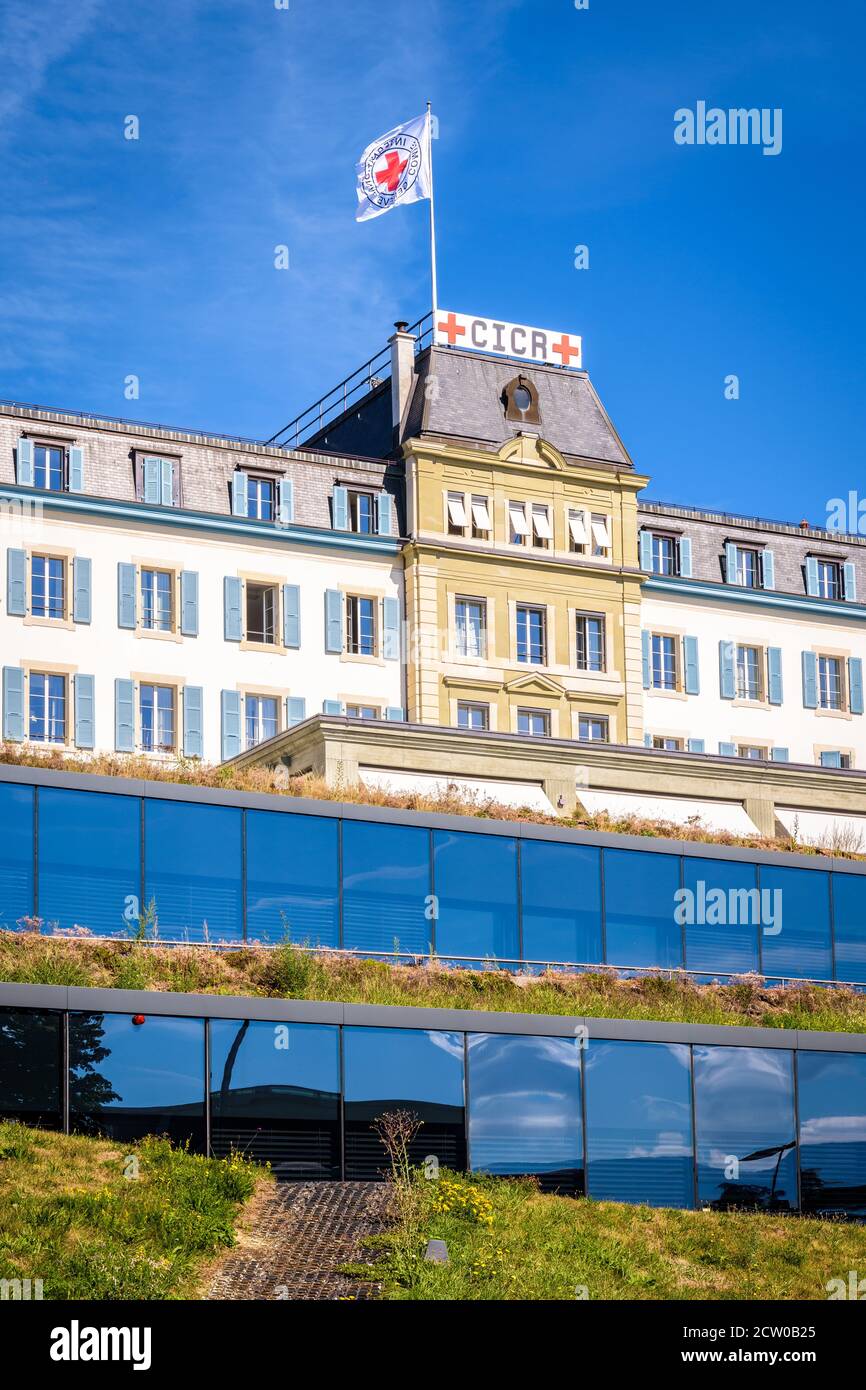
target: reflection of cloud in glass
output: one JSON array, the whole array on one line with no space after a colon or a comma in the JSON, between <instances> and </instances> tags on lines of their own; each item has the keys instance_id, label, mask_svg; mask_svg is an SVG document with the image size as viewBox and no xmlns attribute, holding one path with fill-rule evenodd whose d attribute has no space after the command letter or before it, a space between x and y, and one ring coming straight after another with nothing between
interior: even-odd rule
<instances>
[{"instance_id":1,"label":"reflection of cloud in glass","mask_svg":"<svg viewBox=\"0 0 866 1390\"><path fill-rule=\"evenodd\" d=\"M801 1125L801 1142L806 1143L849 1142L853 1140L866 1141L866 1117L862 1114L817 1117L804 1121Z\"/></svg>"}]
</instances>

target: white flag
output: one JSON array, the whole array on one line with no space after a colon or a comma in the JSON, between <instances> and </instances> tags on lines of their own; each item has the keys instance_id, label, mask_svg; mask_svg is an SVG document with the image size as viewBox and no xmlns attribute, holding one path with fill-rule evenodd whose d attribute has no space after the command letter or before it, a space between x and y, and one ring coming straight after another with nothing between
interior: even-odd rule
<instances>
[{"instance_id":1,"label":"white flag","mask_svg":"<svg viewBox=\"0 0 866 1390\"><path fill-rule=\"evenodd\" d=\"M380 215L400 203L409 203L431 197L431 164L430 122L426 113L388 132L365 149L356 167L358 207L356 221L367 220Z\"/></svg>"}]
</instances>

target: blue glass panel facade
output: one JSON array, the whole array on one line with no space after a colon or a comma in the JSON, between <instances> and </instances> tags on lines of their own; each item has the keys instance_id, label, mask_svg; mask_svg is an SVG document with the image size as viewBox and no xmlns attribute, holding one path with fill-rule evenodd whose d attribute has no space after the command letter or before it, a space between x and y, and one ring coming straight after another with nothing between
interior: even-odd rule
<instances>
[{"instance_id":1,"label":"blue glass panel facade","mask_svg":"<svg viewBox=\"0 0 866 1390\"><path fill-rule=\"evenodd\" d=\"M694 1181L690 1051L687 1045L591 1039L585 1055L587 1193L601 1199L690 1209L694 1204Z\"/></svg>"},{"instance_id":2,"label":"blue glass panel facade","mask_svg":"<svg viewBox=\"0 0 866 1390\"><path fill-rule=\"evenodd\" d=\"M521 845L521 884L523 955L524 959L592 963L602 960L601 872L600 851L591 847L525 839Z\"/></svg>"},{"instance_id":3,"label":"blue glass panel facade","mask_svg":"<svg viewBox=\"0 0 866 1390\"><path fill-rule=\"evenodd\" d=\"M0 1117L50 1129L58 1129L62 1127L61 1098L61 1014L0 1008Z\"/></svg>"},{"instance_id":4,"label":"blue glass panel facade","mask_svg":"<svg viewBox=\"0 0 866 1390\"><path fill-rule=\"evenodd\" d=\"M763 925L761 931L762 971L765 976L786 976L828 979L832 977L832 951L831 947L829 874L822 871L761 865L760 882L762 896L768 892L774 896L768 901L765 915L773 914L773 926Z\"/></svg>"},{"instance_id":5,"label":"blue glass panel facade","mask_svg":"<svg viewBox=\"0 0 866 1390\"><path fill-rule=\"evenodd\" d=\"M581 1049L577 1038L492 1034L476 1034L468 1036L468 1120L470 1163L473 1170L499 1174L536 1174L545 1188L577 1193L583 1189L583 1160L581 1082Z\"/></svg>"},{"instance_id":6,"label":"blue glass panel facade","mask_svg":"<svg viewBox=\"0 0 866 1390\"><path fill-rule=\"evenodd\" d=\"M832 878L833 908L835 935L835 968L836 978L854 983L866 983L866 875L847 873L833 873Z\"/></svg>"},{"instance_id":7,"label":"blue glass panel facade","mask_svg":"<svg viewBox=\"0 0 866 1390\"><path fill-rule=\"evenodd\" d=\"M431 949L433 921L430 906L430 832L420 828L347 820L343 823L343 899L344 947L375 951L427 952Z\"/></svg>"},{"instance_id":8,"label":"blue glass panel facade","mask_svg":"<svg viewBox=\"0 0 866 1390\"><path fill-rule=\"evenodd\" d=\"M373 1125L381 1116L407 1110L422 1124L409 1150L412 1161L421 1163L430 1155L449 1168L465 1167L464 1074L464 1035L454 1032L348 1026L343 1029L346 1178L376 1179L387 1169L387 1156Z\"/></svg>"},{"instance_id":9,"label":"blue glass panel facade","mask_svg":"<svg viewBox=\"0 0 866 1390\"><path fill-rule=\"evenodd\" d=\"M205 1151L205 1105L204 1082L205 1030L204 1019L105 1013L71 1013L69 1019L70 1114L73 1131L104 1135L122 1142L134 1140L148 1134L166 1134L175 1144L188 1144L197 1152Z\"/></svg>"},{"instance_id":10,"label":"blue glass panel facade","mask_svg":"<svg viewBox=\"0 0 866 1390\"><path fill-rule=\"evenodd\" d=\"M84 928L96 935L129 935L137 925L140 910L141 863L140 803L137 798L44 788L39 793L39 861L38 896L40 917L48 926L63 929Z\"/></svg>"},{"instance_id":11,"label":"blue glass panel facade","mask_svg":"<svg viewBox=\"0 0 866 1390\"><path fill-rule=\"evenodd\" d=\"M0 930L14 930L21 919L31 917L34 909L34 792L32 787L0 783Z\"/></svg>"},{"instance_id":12,"label":"blue glass panel facade","mask_svg":"<svg viewBox=\"0 0 866 1390\"><path fill-rule=\"evenodd\" d=\"M339 943L339 827L336 819L250 810L246 815L247 933L249 941L274 942L285 940L317 946L337 947Z\"/></svg>"},{"instance_id":13,"label":"blue glass panel facade","mask_svg":"<svg viewBox=\"0 0 866 1390\"><path fill-rule=\"evenodd\" d=\"M694 1067L699 1204L716 1209L731 1207L786 1211L795 1209L798 1202L793 1057L789 1050L730 1046L694 1046Z\"/></svg>"},{"instance_id":14,"label":"blue glass panel facade","mask_svg":"<svg viewBox=\"0 0 866 1390\"><path fill-rule=\"evenodd\" d=\"M240 941L243 936L242 851L241 812L235 808L156 800L145 801L145 906L154 903L161 935L181 940Z\"/></svg>"},{"instance_id":15,"label":"blue glass panel facade","mask_svg":"<svg viewBox=\"0 0 866 1390\"><path fill-rule=\"evenodd\" d=\"M340 1075L339 1030L335 1027L306 1024L214 1019L210 1023L211 1151L217 1156L225 1156L235 1149L260 1162L269 1162L276 1178L301 1180L340 1177Z\"/></svg>"},{"instance_id":16,"label":"blue glass panel facade","mask_svg":"<svg viewBox=\"0 0 866 1390\"><path fill-rule=\"evenodd\" d=\"M615 965L672 968L683 965L683 929L675 917L677 903L676 894L680 887L680 860L678 856L638 851L605 849L604 855L607 962Z\"/></svg>"},{"instance_id":17,"label":"blue glass panel facade","mask_svg":"<svg viewBox=\"0 0 866 1390\"><path fill-rule=\"evenodd\" d=\"M437 901L436 946L439 956L474 956L506 960L519 958L517 871L517 845L511 838L469 833L434 831L434 891Z\"/></svg>"},{"instance_id":18,"label":"blue glass panel facade","mask_svg":"<svg viewBox=\"0 0 866 1390\"><path fill-rule=\"evenodd\" d=\"M797 1055L800 1137L801 1198L804 1211L822 1215L841 1215L863 1219L866 1215L866 1054L803 1051Z\"/></svg>"},{"instance_id":19,"label":"blue glass panel facade","mask_svg":"<svg viewBox=\"0 0 866 1390\"><path fill-rule=\"evenodd\" d=\"M688 893L682 903L686 942L685 963L687 969L719 973L739 974L759 971L758 939L760 911L756 866L732 861L685 857L683 887Z\"/></svg>"}]
</instances>

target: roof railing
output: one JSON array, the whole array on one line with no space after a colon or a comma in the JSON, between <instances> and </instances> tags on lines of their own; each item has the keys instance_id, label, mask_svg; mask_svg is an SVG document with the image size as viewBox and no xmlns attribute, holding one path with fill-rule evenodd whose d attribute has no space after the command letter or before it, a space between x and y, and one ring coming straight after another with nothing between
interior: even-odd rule
<instances>
[{"instance_id":1,"label":"roof railing","mask_svg":"<svg viewBox=\"0 0 866 1390\"><path fill-rule=\"evenodd\" d=\"M386 346L265 442L284 448L299 448L302 435L315 435L351 407L350 406L390 378L391 370L391 349ZM416 355L430 345L433 336L432 311L428 313L404 331L415 336L415 351Z\"/></svg>"}]
</instances>

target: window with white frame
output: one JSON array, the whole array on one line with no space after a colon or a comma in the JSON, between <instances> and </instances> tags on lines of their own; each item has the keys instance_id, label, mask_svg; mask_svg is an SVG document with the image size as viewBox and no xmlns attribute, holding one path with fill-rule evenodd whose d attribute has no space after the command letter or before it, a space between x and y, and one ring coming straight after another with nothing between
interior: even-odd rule
<instances>
[{"instance_id":1,"label":"window with white frame","mask_svg":"<svg viewBox=\"0 0 866 1390\"><path fill-rule=\"evenodd\" d=\"M455 644L457 656L481 658L486 657L486 600L477 598L458 596L455 600Z\"/></svg>"},{"instance_id":2,"label":"window with white frame","mask_svg":"<svg viewBox=\"0 0 866 1390\"><path fill-rule=\"evenodd\" d=\"M541 737L550 737L550 713L546 710L534 708L518 708L517 713L517 732L522 735Z\"/></svg>"},{"instance_id":3,"label":"window with white frame","mask_svg":"<svg viewBox=\"0 0 866 1390\"><path fill-rule=\"evenodd\" d=\"M541 606L518 604L516 608L516 642L518 662L537 665L546 664L547 635L546 610Z\"/></svg>"},{"instance_id":4,"label":"window with white frame","mask_svg":"<svg viewBox=\"0 0 866 1390\"><path fill-rule=\"evenodd\" d=\"M671 576L676 575L678 569L677 558L677 542L675 536L652 532L651 537L651 560L653 573Z\"/></svg>"},{"instance_id":5,"label":"window with white frame","mask_svg":"<svg viewBox=\"0 0 866 1390\"><path fill-rule=\"evenodd\" d=\"M736 682L737 698L755 701L761 701L764 697L764 684L763 677L764 655L760 647L738 644L736 648Z\"/></svg>"},{"instance_id":6,"label":"window with white frame","mask_svg":"<svg viewBox=\"0 0 866 1390\"><path fill-rule=\"evenodd\" d=\"M265 521L274 521L276 514L276 482L273 478L248 475L247 480L247 514L249 518Z\"/></svg>"},{"instance_id":7,"label":"window with white frame","mask_svg":"<svg viewBox=\"0 0 866 1390\"><path fill-rule=\"evenodd\" d=\"M57 492L65 491L67 476L67 453L64 447L56 445L35 443L33 449L33 467L34 487Z\"/></svg>"},{"instance_id":8,"label":"window with white frame","mask_svg":"<svg viewBox=\"0 0 866 1390\"><path fill-rule=\"evenodd\" d=\"M448 492L446 499L448 534L464 536L466 531L467 523L466 507L464 494L459 492Z\"/></svg>"},{"instance_id":9,"label":"window with white frame","mask_svg":"<svg viewBox=\"0 0 866 1390\"><path fill-rule=\"evenodd\" d=\"M279 598L278 586L249 580L245 583L246 627L246 638L249 642L267 645L276 645L277 641Z\"/></svg>"},{"instance_id":10,"label":"window with white frame","mask_svg":"<svg viewBox=\"0 0 866 1390\"><path fill-rule=\"evenodd\" d=\"M549 509L545 504L533 503L531 509L532 530L531 543L535 548L549 549L552 541L552 532Z\"/></svg>"},{"instance_id":11,"label":"window with white frame","mask_svg":"<svg viewBox=\"0 0 866 1390\"><path fill-rule=\"evenodd\" d=\"M354 703L347 703L346 708L346 714L349 718L369 720L377 720L381 718L381 712L379 707L370 704Z\"/></svg>"},{"instance_id":12,"label":"window with white frame","mask_svg":"<svg viewBox=\"0 0 866 1390\"><path fill-rule=\"evenodd\" d=\"M460 701L457 706L457 728L486 732L489 728L489 705L481 703Z\"/></svg>"},{"instance_id":13,"label":"window with white frame","mask_svg":"<svg viewBox=\"0 0 866 1390\"><path fill-rule=\"evenodd\" d=\"M652 736L651 746L655 749L667 751L683 751L684 747L684 741L681 737L665 736Z\"/></svg>"},{"instance_id":14,"label":"window with white frame","mask_svg":"<svg viewBox=\"0 0 866 1390\"><path fill-rule=\"evenodd\" d=\"M574 553L585 554L589 543L589 534L587 526L586 514L582 509L568 508L568 532L569 550Z\"/></svg>"},{"instance_id":15,"label":"window with white frame","mask_svg":"<svg viewBox=\"0 0 866 1390\"><path fill-rule=\"evenodd\" d=\"M347 631L347 650L350 654L372 657L376 655L377 645L376 600L366 596L348 595L346 601Z\"/></svg>"},{"instance_id":16,"label":"window with white frame","mask_svg":"<svg viewBox=\"0 0 866 1390\"><path fill-rule=\"evenodd\" d=\"M471 499L471 534L474 539L489 539L492 531L492 525L489 499L482 495L473 495Z\"/></svg>"},{"instance_id":17,"label":"window with white frame","mask_svg":"<svg viewBox=\"0 0 866 1390\"><path fill-rule=\"evenodd\" d=\"M739 586L756 589L761 587L761 558L759 550L755 548L736 545L732 548L735 564L735 573L732 580Z\"/></svg>"},{"instance_id":18,"label":"window with white frame","mask_svg":"<svg viewBox=\"0 0 866 1390\"><path fill-rule=\"evenodd\" d=\"M609 558L611 550L610 519L605 514L592 513L590 521L591 541L591 553L594 557L603 558Z\"/></svg>"},{"instance_id":19,"label":"window with white frame","mask_svg":"<svg viewBox=\"0 0 866 1390\"><path fill-rule=\"evenodd\" d=\"M277 697L257 694L247 694L244 701L246 744L247 750L275 736L279 730L279 702Z\"/></svg>"},{"instance_id":20,"label":"window with white frame","mask_svg":"<svg viewBox=\"0 0 866 1390\"><path fill-rule=\"evenodd\" d=\"M31 558L31 602L30 611L32 617L49 620L63 620L66 616L67 603L66 598L66 560L61 557L39 554L34 554Z\"/></svg>"},{"instance_id":21,"label":"window with white frame","mask_svg":"<svg viewBox=\"0 0 866 1390\"><path fill-rule=\"evenodd\" d=\"M605 670L605 620L602 614L586 614L578 613L576 617L576 664L578 670L601 672Z\"/></svg>"},{"instance_id":22,"label":"window with white frame","mask_svg":"<svg viewBox=\"0 0 866 1390\"><path fill-rule=\"evenodd\" d=\"M818 655L817 662L818 706L823 709L841 711L845 706L845 684L843 660L838 657L827 655Z\"/></svg>"},{"instance_id":23,"label":"window with white frame","mask_svg":"<svg viewBox=\"0 0 866 1390\"><path fill-rule=\"evenodd\" d=\"M141 626L146 629L156 631L169 632L173 630L174 607L173 602L174 576L172 572L149 568L142 568L140 574L141 596Z\"/></svg>"},{"instance_id":24,"label":"window with white frame","mask_svg":"<svg viewBox=\"0 0 866 1390\"><path fill-rule=\"evenodd\" d=\"M373 534L376 529L376 510L375 495L371 492L349 489L348 494L348 513L350 529L355 532L365 534Z\"/></svg>"},{"instance_id":25,"label":"window with white frame","mask_svg":"<svg viewBox=\"0 0 866 1390\"><path fill-rule=\"evenodd\" d=\"M512 544L523 545L529 545L530 529L527 519L525 503L511 501L508 505L509 527L509 539Z\"/></svg>"},{"instance_id":26,"label":"window with white frame","mask_svg":"<svg viewBox=\"0 0 866 1390\"><path fill-rule=\"evenodd\" d=\"M67 733L67 677L62 674L31 671L28 678L29 696L28 721L28 738L33 741L60 744L66 743Z\"/></svg>"},{"instance_id":27,"label":"window with white frame","mask_svg":"<svg viewBox=\"0 0 866 1390\"><path fill-rule=\"evenodd\" d=\"M767 760L768 756L768 749L764 746L749 744L737 744L737 757L748 760Z\"/></svg>"},{"instance_id":28,"label":"window with white frame","mask_svg":"<svg viewBox=\"0 0 866 1390\"><path fill-rule=\"evenodd\" d=\"M580 741L609 742L609 721L607 717L590 714L580 714L578 724Z\"/></svg>"},{"instance_id":29,"label":"window with white frame","mask_svg":"<svg viewBox=\"0 0 866 1390\"><path fill-rule=\"evenodd\" d=\"M176 714L177 692L173 686L142 682L139 688L140 735L142 750L146 752L173 752L176 745Z\"/></svg>"},{"instance_id":30,"label":"window with white frame","mask_svg":"<svg viewBox=\"0 0 866 1390\"><path fill-rule=\"evenodd\" d=\"M677 690L679 681L679 675L677 655L678 645L677 638L670 635L653 633L651 637L651 669L650 674L651 688L661 690Z\"/></svg>"}]
</instances>

